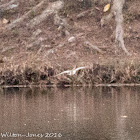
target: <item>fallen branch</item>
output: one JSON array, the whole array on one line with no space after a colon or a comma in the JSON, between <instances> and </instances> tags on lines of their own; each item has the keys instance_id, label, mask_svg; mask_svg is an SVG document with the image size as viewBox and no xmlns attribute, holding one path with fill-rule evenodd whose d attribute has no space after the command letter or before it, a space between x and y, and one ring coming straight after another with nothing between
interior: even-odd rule
<instances>
[{"instance_id":1,"label":"fallen branch","mask_svg":"<svg viewBox=\"0 0 140 140\"><path fill-rule=\"evenodd\" d=\"M78 19L79 19L86 16L90 11L91 10L87 10L87 11L82 12L75 17Z\"/></svg>"}]
</instances>

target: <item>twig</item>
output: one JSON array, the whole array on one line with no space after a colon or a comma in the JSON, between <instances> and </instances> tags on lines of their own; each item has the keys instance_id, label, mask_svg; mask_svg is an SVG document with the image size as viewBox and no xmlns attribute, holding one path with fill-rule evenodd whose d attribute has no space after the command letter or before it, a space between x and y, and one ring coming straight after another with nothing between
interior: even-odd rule
<instances>
[{"instance_id":1,"label":"twig","mask_svg":"<svg viewBox=\"0 0 140 140\"><path fill-rule=\"evenodd\" d=\"M87 47L89 47L101 53L102 53L102 50L100 49L96 46L87 41L83 43L85 44L84 45Z\"/></svg>"}]
</instances>

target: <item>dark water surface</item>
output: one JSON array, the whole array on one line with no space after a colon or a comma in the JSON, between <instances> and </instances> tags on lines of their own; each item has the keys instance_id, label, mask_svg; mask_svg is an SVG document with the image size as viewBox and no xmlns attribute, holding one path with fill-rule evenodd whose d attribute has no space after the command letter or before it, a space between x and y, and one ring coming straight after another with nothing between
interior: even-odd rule
<instances>
[{"instance_id":1,"label":"dark water surface","mask_svg":"<svg viewBox=\"0 0 140 140\"><path fill-rule=\"evenodd\" d=\"M140 140L140 87L122 88L114 88L100 87L98 88L78 88L56 89L52 88L46 89L35 88L31 89L30 88L0 89L0 140L6 139L13 140L54 140Z\"/></svg>"}]
</instances>

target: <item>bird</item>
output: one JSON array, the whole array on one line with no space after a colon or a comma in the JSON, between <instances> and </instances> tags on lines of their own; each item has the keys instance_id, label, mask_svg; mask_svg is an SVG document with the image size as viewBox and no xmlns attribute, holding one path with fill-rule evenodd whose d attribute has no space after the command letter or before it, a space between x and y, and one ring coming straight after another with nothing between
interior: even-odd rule
<instances>
[{"instance_id":1,"label":"bird","mask_svg":"<svg viewBox=\"0 0 140 140\"><path fill-rule=\"evenodd\" d=\"M56 76L62 75L63 74L67 74L71 76L76 74L76 72L82 69L88 68L86 67L77 67L79 68L74 68L71 70L64 71L60 73L57 75Z\"/></svg>"}]
</instances>

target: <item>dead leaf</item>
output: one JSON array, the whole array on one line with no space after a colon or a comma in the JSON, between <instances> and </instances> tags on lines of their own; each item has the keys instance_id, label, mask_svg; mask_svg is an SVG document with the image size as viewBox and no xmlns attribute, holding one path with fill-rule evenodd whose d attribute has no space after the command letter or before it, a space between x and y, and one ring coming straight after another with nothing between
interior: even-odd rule
<instances>
[{"instance_id":1,"label":"dead leaf","mask_svg":"<svg viewBox=\"0 0 140 140\"><path fill-rule=\"evenodd\" d=\"M8 24L9 22L10 21L4 18L2 22L4 23L2 24Z\"/></svg>"},{"instance_id":2,"label":"dead leaf","mask_svg":"<svg viewBox=\"0 0 140 140\"><path fill-rule=\"evenodd\" d=\"M105 6L103 11L106 12L110 10L110 4L109 4L105 5Z\"/></svg>"}]
</instances>

